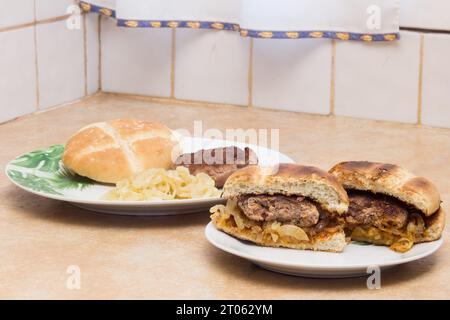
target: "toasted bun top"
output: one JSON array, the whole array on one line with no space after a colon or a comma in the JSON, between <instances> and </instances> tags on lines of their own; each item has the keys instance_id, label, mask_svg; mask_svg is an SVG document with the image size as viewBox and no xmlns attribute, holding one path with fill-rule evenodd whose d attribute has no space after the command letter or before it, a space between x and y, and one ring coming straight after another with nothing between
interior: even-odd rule
<instances>
[{"instance_id":1,"label":"toasted bun top","mask_svg":"<svg viewBox=\"0 0 450 320\"><path fill-rule=\"evenodd\" d=\"M70 138L66 145L62 158L64 165L78 174L100 182L113 183L144 170L152 168L161 168L168 169L173 166L173 157L178 156L179 143L170 129L161 124L129 119L118 119L113 121L95 123L82 128Z\"/></svg>"},{"instance_id":2,"label":"toasted bun top","mask_svg":"<svg viewBox=\"0 0 450 320\"><path fill-rule=\"evenodd\" d=\"M299 164L280 164L278 167L266 168L254 165L246 167L237 171L229 177L224 186L224 191L223 196L226 198L235 198L240 195L249 194L276 194L305 196L314 200L327 210L331 212L344 213L347 211L349 202L347 194L345 190L333 176L326 172L315 167L298 165Z\"/></svg>"},{"instance_id":3,"label":"toasted bun top","mask_svg":"<svg viewBox=\"0 0 450 320\"><path fill-rule=\"evenodd\" d=\"M340 163L334 166L329 172L334 175L345 188L366 191L388 195L396 198L420 210L424 215L429 216L436 212L440 206L440 196L435 186L429 181L422 177L418 177L406 170L396 165L370 162L364 161L352 161Z\"/></svg>"}]
</instances>

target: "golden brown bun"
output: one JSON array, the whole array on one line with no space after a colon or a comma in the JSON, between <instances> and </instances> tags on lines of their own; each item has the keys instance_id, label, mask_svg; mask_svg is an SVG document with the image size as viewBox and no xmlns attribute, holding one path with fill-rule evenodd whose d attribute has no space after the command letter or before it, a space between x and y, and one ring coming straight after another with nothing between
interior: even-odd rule
<instances>
[{"instance_id":1,"label":"golden brown bun","mask_svg":"<svg viewBox=\"0 0 450 320\"><path fill-rule=\"evenodd\" d=\"M213 207L211 212L213 213L211 216L212 221L216 228L237 238L249 241L262 246L277 247L281 247L304 250L324 251L333 252L342 252L347 244L345 233L342 230L331 233L323 233L307 241L297 241L291 238L285 238L279 237L276 239L270 236L263 236L263 230L267 231L267 229L271 227L262 225L258 229L251 226L256 223L249 220L245 215L238 211L229 212L217 210ZM235 221L237 219L241 220L246 227L242 228L239 228Z\"/></svg>"},{"instance_id":2,"label":"golden brown bun","mask_svg":"<svg viewBox=\"0 0 450 320\"><path fill-rule=\"evenodd\" d=\"M426 223L427 226L425 231L421 238L417 239L416 243L426 242L433 241L439 239L442 235L445 225L445 218L446 220L445 211L441 208L440 207L439 211L432 215L432 216L425 219Z\"/></svg>"},{"instance_id":3,"label":"golden brown bun","mask_svg":"<svg viewBox=\"0 0 450 320\"><path fill-rule=\"evenodd\" d=\"M425 178L419 177L396 165L361 161L341 162L334 166L329 172L336 177L339 182L343 185L345 189L351 189L367 191L389 195L417 208L426 216L430 216L438 210L440 206L440 196L435 186Z\"/></svg>"},{"instance_id":4,"label":"golden brown bun","mask_svg":"<svg viewBox=\"0 0 450 320\"><path fill-rule=\"evenodd\" d=\"M334 176L326 172L315 167L298 165L299 164L280 164L277 171L273 174L270 169L254 165L243 168L231 175L225 183L223 197L229 199L245 194L270 194L299 195L313 199L330 212L344 213L348 210L349 200L346 192Z\"/></svg>"},{"instance_id":5,"label":"golden brown bun","mask_svg":"<svg viewBox=\"0 0 450 320\"><path fill-rule=\"evenodd\" d=\"M161 124L135 120L119 119L106 122L95 123L81 129L71 137L65 147L62 160L66 167L78 174L100 182L115 183L136 173L151 168L161 168L168 169L173 166L172 158L178 155L179 144L170 129Z\"/></svg>"},{"instance_id":6,"label":"golden brown bun","mask_svg":"<svg viewBox=\"0 0 450 320\"><path fill-rule=\"evenodd\" d=\"M430 217L426 218L426 226L425 230L422 235L418 236L414 239L414 243L418 243L434 241L439 239L442 235L445 225L445 213L442 208ZM388 237L384 238L382 237L372 236L367 233L358 232L351 235L352 240L353 240L371 243L379 245L391 245L393 240Z\"/></svg>"}]
</instances>

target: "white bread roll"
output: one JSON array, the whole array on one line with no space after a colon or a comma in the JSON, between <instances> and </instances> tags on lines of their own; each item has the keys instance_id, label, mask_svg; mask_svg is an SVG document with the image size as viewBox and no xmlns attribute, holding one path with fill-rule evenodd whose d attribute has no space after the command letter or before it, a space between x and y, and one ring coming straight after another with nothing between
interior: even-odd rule
<instances>
[{"instance_id":1,"label":"white bread roll","mask_svg":"<svg viewBox=\"0 0 450 320\"><path fill-rule=\"evenodd\" d=\"M180 153L179 142L171 130L162 124L128 119L119 119L111 121L95 123L81 129L71 137L66 145L62 158L64 165L69 169L80 175L105 183L115 183L134 174L150 168L160 168L169 169L173 167L173 162Z\"/></svg>"}]
</instances>

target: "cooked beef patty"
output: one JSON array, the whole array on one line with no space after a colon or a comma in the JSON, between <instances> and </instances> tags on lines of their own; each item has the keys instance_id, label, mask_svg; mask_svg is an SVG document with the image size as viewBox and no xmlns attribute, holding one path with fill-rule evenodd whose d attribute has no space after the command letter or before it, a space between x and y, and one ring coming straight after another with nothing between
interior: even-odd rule
<instances>
[{"instance_id":1,"label":"cooked beef patty","mask_svg":"<svg viewBox=\"0 0 450 320\"><path fill-rule=\"evenodd\" d=\"M251 164L257 164L258 160L256 154L250 148L246 148L243 150L237 147L228 147L224 148L218 148L198 151L194 153L182 154L176 161L177 166L181 165L187 167L191 174L195 175L202 172L208 174L215 182L216 187L222 188L228 177L237 170Z\"/></svg>"},{"instance_id":2,"label":"cooked beef patty","mask_svg":"<svg viewBox=\"0 0 450 320\"><path fill-rule=\"evenodd\" d=\"M256 221L276 221L294 224L300 227L310 227L316 225L319 220L319 210L313 202L303 197L297 196L269 195L244 195L244 196L239 197L237 204L242 211L249 219Z\"/></svg>"},{"instance_id":3,"label":"cooked beef patty","mask_svg":"<svg viewBox=\"0 0 450 320\"><path fill-rule=\"evenodd\" d=\"M408 210L401 202L391 197L365 192L349 192L349 199L350 203L348 213L346 220L350 227L360 225L369 225L377 227L393 227L397 229L401 229L406 225L408 218Z\"/></svg>"}]
</instances>

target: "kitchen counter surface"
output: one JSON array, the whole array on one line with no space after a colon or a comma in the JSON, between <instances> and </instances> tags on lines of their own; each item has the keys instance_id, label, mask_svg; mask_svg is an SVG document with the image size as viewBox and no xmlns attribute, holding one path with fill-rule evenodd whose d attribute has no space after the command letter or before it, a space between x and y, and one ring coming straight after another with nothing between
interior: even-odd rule
<instances>
[{"instance_id":1,"label":"kitchen counter surface","mask_svg":"<svg viewBox=\"0 0 450 320\"><path fill-rule=\"evenodd\" d=\"M266 271L244 260L216 249L207 242L204 236L204 228L209 220L209 212L180 216L151 218L102 215L76 208L67 203L41 198L21 190L10 183L4 175L0 175L0 298L76 298L239 299L243 298L278 299L331 299L380 298L385 299L450 298L450 248L447 228L444 234L444 244L438 252L428 258L384 271L381 278L381 290L369 290L366 286L366 278L323 280L298 278ZM172 128L186 128L192 131L194 120L203 120L203 128L280 128L280 150L300 163L311 164L327 169L337 162L350 159L381 161L401 164L412 171L433 181L441 192L444 207L449 213L450 193L450 130L345 118L307 115L286 112L223 106L178 106L157 104L151 101L121 96L103 94L47 112L18 119L0 126L1 151L0 164L4 168L7 162L19 154L38 148L65 142L71 134L81 127L92 122L122 117L128 117L162 122ZM71 264L81 268L81 289L67 290L68 268Z\"/></svg>"}]
</instances>

